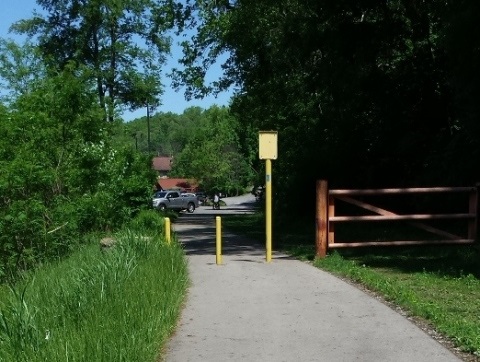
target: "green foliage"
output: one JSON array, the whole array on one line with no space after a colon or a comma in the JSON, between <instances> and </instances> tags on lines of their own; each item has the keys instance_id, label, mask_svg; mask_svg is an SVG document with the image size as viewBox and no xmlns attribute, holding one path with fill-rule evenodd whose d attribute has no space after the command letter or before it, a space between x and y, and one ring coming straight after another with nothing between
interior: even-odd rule
<instances>
[{"instance_id":1,"label":"green foliage","mask_svg":"<svg viewBox=\"0 0 480 362\"><path fill-rule=\"evenodd\" d=\"M150 160L128 148L117 150L110 148L103 143L86 145L80 161L82 166L73 176L79 185L83 185L82 189L85 191L79 201L78 211L81 216L81 224L87 229L114 229L119 227L142 209L147 208L151 201L151 188L155 179L155 174L151 169Z\"/></svg>"},{"instance_id":2,"label":"green foliage","mask_svg":"<svg viewBox=\"0 0 480 362\"><path fill-rule=\"evenodd\" d=\"M245 147L244 136L246 132L227 108L214 106L206 110L196 107L189 108L180 115L160 113L153 116L150 122L152 145L157 154L170 155L174 157L173 168L169 176L173 177L190 178L197 180L201 188L210 191L219 191L230 194L241 194L245 188L253 182L254 173L250 165L251 159L245 150L249 150L254 146ZM114 142L133 145L135 150L142 153L147 153L147 123L145 117L127 123L116 125Z\"/></svg>"},{"instance_id":3,"label":"green foliage","mask_svg":"<svg viewBox=\"0 0 480 362\"><path fill-rule=\"evenodd\" d=\"M48 264L33 274L26 275L24 280L9 289L0 287L0 361L62 361L66 360L89 361L111 360L120 361L154 361L176 324L188 283L187 266L181 246L177 243L167 244L148 226L149 239L142 233L125 231L115 236L116 243L110 250L102 252L97 245L86 247L73 254L71 258L55 264Z\"/></svg>"},{"instance_id":4,"label":"green foliage","mask_svg":"<svg viewBox=\"0 0 480 362\"><path fill-rule=\"evenodd\" d=\"M27 42L21 46L12 41L0 39L0 86L4 91L0 99L5 99L8 101L12 101L17 97L27 92L32 83L36 82L44 76L46 72L44 65L40 60L38 50L34 44Z\"/></svg>"},{"instance_id":5,"label":"green foliage","mask_svg":"<svg viewBox=\"0 0 480 362\"><path fill-rule=\"evenodd\" d=\"M60 257L69 253L83 242L83 233L118 228L142 209L149 207L151 190L155 177L150 165L150 160L128 149L114 149L108 144L109 130L87 84L75 76L75 71L66 71L30 84L29 91L19 95L12 104L12 110L0 109L1 155L0 166L3 171L0 178L0 279L14 277L19 271L30 268L45 259Z\"/></svg>"},{"instance_id":6,"label":"green foliage","mask_svg":"<svg viewBox=\"0 0 480 362\"><path fill-rule=\"evenodd\" d=\"M148 153L153 150L158 154L163 155L176 155L183 149L200 118L202 118L203 110L198 107L192 107L185 110L181 115L159 112L150 117L151 151L148 150L148 130L147 117L143 117L126 123L117 123L115 126L115 135L114 142L119 145L130 145L139 152Z\"/></svg>"},{"instance_id":7,"label":"green foliage","mask_svg":"<svg viewBox=\"0 0 480 362\"><path fill-rule=\"evenodd\" d=\"M153 234L164 235L165 231L165 217L155 210L142 210L128 225L131 230L141 233L141 232L147 235Z\"/></svg>"},{"instance_id":8,"label":"green foliage","mask_svg":"<svg viewBox=\"0 0 480 362\"><path fill-rule=\"evenodd\" d=\"M480 161L477 93L479 89L475 30L474 24L480 10L476 1L414 3L410 1L378 2L289 0L233 3L213 1L196 1L193 7L200 20L196 36L184 44L183 70L175 71L176 83L187 86L187 94L200 97L207 91L216 92L234 84L239 90L230 107L246 133L242 137L254 145L254 136L260 130L277 130L279 134L279 156L274 165L274 194L281 203L275 204L276 212L283 217L312 215L316 179L327 179L337 187L355 187L441 185L472 185L480 179L479 167L472 166ZM209 84L205 80L208 69L223 52L227 52L223 75ZM255 160L253 149L244 148L244 152L260 175L263 166ZM290 190L302 188L306 197L301 200Z\"/></svg>"},{"instance_id":9,"label":"green foliage","mask_svg":"<svg viewBox=\"0 0 480 362\"><path fill-rule=\"evenodd\" d=\"M7 40L0 40L0 85L8 91L2 93L8 107L0 106L0 166L2 170L0 181L0 280L14 279L21 271L33 267L49 259L56 259L69 254L86 240L86 234L117 230L140 212L150 207L151 189L156 175L151 169L151 157L138 153L121 143L115 144L110 140L116 123L105 123L106 118L112 120L119 107L135 108L148 104L151 108L158 104L161 88L159 72L169 50L170 39L162 34L172 27L180 14L181 6L167 1L113 1L67 1L62 3L47 1L38 2L44 11L31 19L19 21L12 26L13 31L33 36L23 47Z\"/></svg>"},{"instance_id":10,"label":"green foliage","mask_svg":"<svg viewBox=\"0 0 480 362\"><path fill-rule=\"evenodd\" d=\"M158 97L162 93L161 78L161 68L170 50L171 39L164 33L174 25L182 6L167 0L162 1L144 0L123 0L79 1L68 0L60 3L55 1L38 1L44 12L35 14L33 18L19 21L11 26L12 31L38 37L38 48L41 52L44 60L52 69L63 70L73 61L77 66L80 75L92 81L96 90L99 104L108 120L113 121L115 109L119 107L139 108L146 104L157 105L160 101Z\"/></svg>"},{"instance_id":11,"label":"green foliage","mask_svg":"<svg viewBox=\"0 0 480 362\"><path fill-rule=\"evenodd\" d=\"M226 192L230 194L237 194L245 188L251 180L252 176L247 162L241 152L238 135L239 126L234 117L231 116L225 108L212 107L205 112L191 133L184 148L175 159L172 171L172 175L198 179L202 189Z\"/></svg>"}]
</instances>

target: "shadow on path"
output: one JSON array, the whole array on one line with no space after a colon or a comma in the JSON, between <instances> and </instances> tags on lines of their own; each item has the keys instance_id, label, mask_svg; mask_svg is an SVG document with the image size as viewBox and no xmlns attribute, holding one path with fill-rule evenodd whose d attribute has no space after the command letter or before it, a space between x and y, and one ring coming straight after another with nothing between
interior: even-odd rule
<instances>
[{"instance_id":1,"label":"shadow on path","mask_svg":"<svg viewBox=\"0 0 480 362\"><path fill-rule=\"evenodd\" d=\"M216 255L216 216L235 215L242 215L246 213L253 213L259 206L255 200L251 200L240 202L225 199L227 206L223 206L220 210L214 210L210 207L200 207L193 214L184 213L173 223L173 228L179 241L183 245L186 255ZM260 257L265 255L265 245L257 241L248 239L243 236L231 233L222 228L221 242L222 246L221 254L226 256L231 255ZM230 206L228 202L232 203Z\"/></svg>"}]
</instances>

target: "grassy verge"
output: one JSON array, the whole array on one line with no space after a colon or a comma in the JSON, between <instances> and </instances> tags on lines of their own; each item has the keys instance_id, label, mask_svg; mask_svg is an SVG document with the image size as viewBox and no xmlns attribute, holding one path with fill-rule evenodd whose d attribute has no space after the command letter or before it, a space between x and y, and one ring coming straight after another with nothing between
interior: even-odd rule
<instances>
[{"instance_id":1,"label":"grassy verge","mask_svg":"<svg viewBox=\"0 0 480 362\"><path fill-rule=\"evenodd\" d=\"M160 357L159 352L175 327L188 283L187 267L182 248L178 243L167 244L160 232L164 220L158 215L143 218L140 222L133 223L130 229L114 235L116 242L113 248L101 251L98 244L85 247L66 260L55 264L47 265L25 276L22 281L13 286L0 288L0 361L12 362L59 361L126 361L155 361Z\"/></svg>"},{"instance_id":2,"label":"grassy verge","mask_svg":"<svg viewBox=\"0 0 480 362\"><path fill-rule=\"evenodd\" d=\"M274 231L274 249L281 250L301 260L312 262L314 266L346 279L382 297L387 302L398 306L419 324L426 325L448 340L448 345L464 352L464 359L470 361L480 361L480 293L480 253L477 247L461 246L450 247L446 246L404 248L400 247L359 249L345 249L341 251L331 251L325 259L315 259L315 240L314 225L290 225ZM224 218L225 227L253 238L264 239L264 219L261 214Z\"/></svg>"}]
</instances>

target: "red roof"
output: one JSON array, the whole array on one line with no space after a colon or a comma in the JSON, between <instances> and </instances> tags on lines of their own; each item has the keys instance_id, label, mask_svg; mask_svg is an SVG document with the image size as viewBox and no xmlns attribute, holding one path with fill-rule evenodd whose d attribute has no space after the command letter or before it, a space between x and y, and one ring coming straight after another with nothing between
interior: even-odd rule
<instances>
[{"instance_id":1,"label":"red roof","mask_svg":"<svg viewBox=\"0 0 480 362\"><path fill-rule=\"evenodd\" d=\"M172 189L179 188L183 190L194 191L197 187L196 181L191 179L177 178L158 178L156 183L160 185L162 189L166 190L167 189Z\"/></svg>"},{"instance_id":2,"label":"red roof","mask_svg":"<svg viewBox=\"0 0 480 362\"><path fill-rule=\"evenodd\" d=\"M171 167L172 157L164 156L153 157L152 165L153 169L157 171L170 171Z\"/></svg>"}]
</instances>

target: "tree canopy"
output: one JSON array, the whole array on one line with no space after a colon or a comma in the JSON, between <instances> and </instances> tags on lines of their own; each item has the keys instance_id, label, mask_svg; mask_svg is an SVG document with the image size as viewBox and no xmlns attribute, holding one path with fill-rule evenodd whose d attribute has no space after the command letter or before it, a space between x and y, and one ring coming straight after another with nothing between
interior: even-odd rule
<instances>
[{"instance_id":1,"label":"tree canopy","mask_svg":"<svg viewBox=\"0 0 480 362\"><path fill-rule=\"evenodd\" d=\"M232 104L232 111L246 130L279 130L279 156L273 167L278 175L275 186L283 203L287 198L293 186L308 190L312 201L315 179L326 178L334 185L359 187L424 185L472 185L480 179L479 160L479 141L478 102L473 101L479 89L478 69L474 65L478 57L478 30L473 24L480 13L477 1L465 0L456 2L399 0L386 2L325 0L312 2L304 0L246 1L196 1L192 7L200 19L196 37L185 43L184 70L176 69L177 82L189 84L189 93L200 95L206 91L232 85L240 88ZM203 76L215 57L226 51L230 56L223 64L225 72L216 82L205 84ZM299 202L293 198L289 200L293 206Z\"/></svg>"},{"instance_id":2,"label":"tree canopy","mask_svg":"<svg viewBox=\"0 0 480 362\"><path fill-rule=\"evenodd\" d=\"M87 79L94 79L100 107L104 110L106 119L113 121L115 109L121 107L135 109L149 104L154 106L160 104L162 91L161 76L162 67L170 50L171 38L166 34L168 30L174 27L176 20L181 18L182 5L170 0L69 0L62 1L45 0L36 0L46 15L37 14L32 18L19 21L12 26L13 31L35 37L44 59L51 67L62 70L71 63L76 65L81 75Z\"/></svg>"},{"instance_id":3,"label":"tree canopy","mask_svg":"<svg viewBox=\"0 0 480 362\"><path fill-rule=\"evenodd\" d=\"M226 107L213 106L205 110L198 107L192 107L185 110L183 114L159 113L153 116L150 121L151 127L152 145L157 155L167 155L173 157L171 177L189 178L197 180L201 188L210 192L219 191L231 194L236 194L240 193L253 182L254 173L244 152L245 147L241 140L241 136L244 132L242 126ZM146 138L147 124L147 118L143 117L118 127L116 134L116 142L130 145L140 152L146 152L148 147Z\"/></svg>"}]
</instances>

